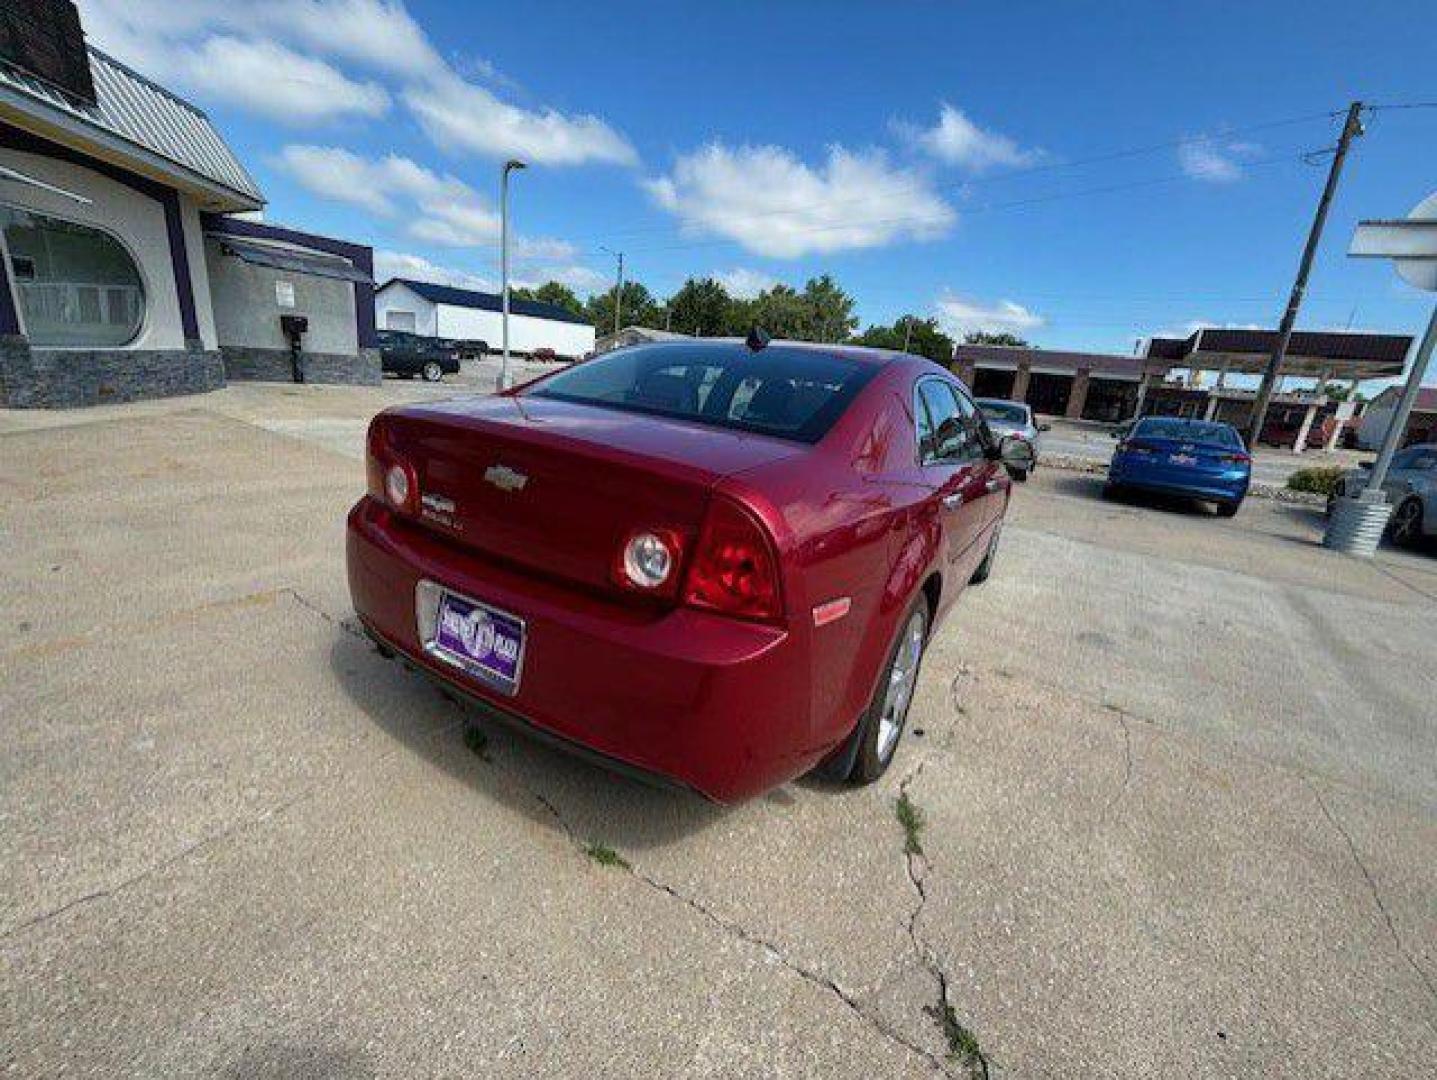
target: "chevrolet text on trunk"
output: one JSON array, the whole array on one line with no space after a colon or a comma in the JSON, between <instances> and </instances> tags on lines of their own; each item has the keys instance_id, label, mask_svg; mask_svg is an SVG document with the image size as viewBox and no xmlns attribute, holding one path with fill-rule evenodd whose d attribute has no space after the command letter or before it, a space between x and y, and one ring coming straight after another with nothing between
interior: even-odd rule
<instances>
[{"instance_id":1,"label":"chevrolet text on trunk","mask_svg":"<svg viewBox=\"0 0 1437 1080\"><path fill-rule=\"evenodd\" d=\"M356 611L374 641L496 712L573 748L726 802L752 797L815 768L862 784L881 776L895 756L929 636L968 583L985 580L993 563L1011 488L1007 469L1027 470L1033 451L1019 439L997 444L965 388L940 366L912 356L862 348L774 342L755 331L747 340L703 340L626 348L502 394L390 409L375 417L368 432L368 492L348 515L348 576Z\"/></svg>"}]
</instances>

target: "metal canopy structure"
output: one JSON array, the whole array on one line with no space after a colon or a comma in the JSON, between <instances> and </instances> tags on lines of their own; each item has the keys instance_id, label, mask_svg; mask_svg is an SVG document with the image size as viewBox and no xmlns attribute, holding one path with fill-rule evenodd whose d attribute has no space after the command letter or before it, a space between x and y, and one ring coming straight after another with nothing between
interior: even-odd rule
<instances>
[{"instance_id":1,"label":"metal canopy structure","mask_svg":"<svg viewBox=\"0 0 1437 1080\"><path fill-rule=\"evenodd\" d=\"M222 252L239 258L249 264L314 276L323 277L357 283L371 283L371 276L340 257L225 237L219 240Z\"/></svg>"},{"instance_id":2,"label":"metal canopy structure","mask_svg":"<svg viewBox=\"0 0 1437 1080\"><path fill-rule=\"evenodd\" d=\"M1338 332L1294 332L1283 362L1282 376L1358 380L1400 377L1413 340L1411 336ZM1155 338L1148 343L1147 358L1166 361L1172 366L1206 371L1223 370L1239 373L1262 373L1279 336L1275 330L1203 327L1185 339Z\"/></svg>"}]
</instances>

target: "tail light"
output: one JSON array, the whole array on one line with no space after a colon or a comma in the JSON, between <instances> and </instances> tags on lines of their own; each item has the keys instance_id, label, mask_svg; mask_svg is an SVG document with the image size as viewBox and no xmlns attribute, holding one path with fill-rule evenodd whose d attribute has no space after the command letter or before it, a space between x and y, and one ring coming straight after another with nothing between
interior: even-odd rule
<instances>
[{"instance_id":1,"label":"tail light","mask_svg":"<svg viewBox=\"0 0 1437 1080\"><path fill-rule=\"evenodd\" d=\"M367 440L366 472L368 494L395 510L409 515L417 514L419 503L419 486L415 469L389 446L382 427L377 419L370 424Z\"/></svg>"},{"instance_id":2,"label":"tail light","mask_svg":"<svg viewBox=\"0 0 1437 1080\"><path fill-rule=\"evenodd\" d=\"M766 530L754 517L733 501L716 496L711 505L689 568L683 591L683 601L691 606L741 618L773 622L781 617L782 611L777 559Z\"/></svg>"},{"instance_id":3,"label":"tail light","mask_svg":"<svg viewBox=\"0 0 1437 1080\"><path fill-rule=\"evenodd\" d=\"M683 552L683 538L677 531L663 528L637 530L629 534L617 550L611 572L614 581L624 589L656 596L673 596L676 591Z\"/></svg>"},{"instance_id":4,"label":"tail light","mask_svg":"<svg viewBox=\"0 0 1437 1080\"><path fill-rule=\"evenodd\" d=\"M1220 455L1219 460L1224 463L1241 464L1251 464L1251 457L1248 453L1242 452L1236 452L1227 454Z\"/></svg>"}]
</instances>

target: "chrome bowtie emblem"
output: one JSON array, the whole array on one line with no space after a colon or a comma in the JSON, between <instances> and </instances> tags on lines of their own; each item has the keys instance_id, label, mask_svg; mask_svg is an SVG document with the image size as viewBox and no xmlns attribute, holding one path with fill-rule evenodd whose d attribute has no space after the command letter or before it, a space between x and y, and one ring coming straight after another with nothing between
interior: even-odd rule
<instances>
[{"instance_id":1,"label":"chrome bowtie emblem","mask_svg":"<svg viewBox=\"0 0 1437 1080\"><path fill-rule=\"evenodd\" d=\"M528 477L524 474L503 465L492 465L484 473L485 481L506 492L513 492L522 490L528 482Z\"/></svg>"}]
</instances>

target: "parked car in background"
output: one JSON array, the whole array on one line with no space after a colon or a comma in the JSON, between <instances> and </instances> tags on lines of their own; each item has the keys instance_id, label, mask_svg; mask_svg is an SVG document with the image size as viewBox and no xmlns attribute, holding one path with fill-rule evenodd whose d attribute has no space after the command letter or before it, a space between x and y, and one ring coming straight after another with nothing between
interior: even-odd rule
<instances>
[{"instance_id":1,"label":"parked car in background","mask_svg":"<svg viewBox=\"0 0 1437 1080\"><path fill-rule=\"evenodd\" d=\"M1180 496L1217 503L1218 512L1227 518L1235 515L1248 491L1251 479L1251 458L1237 430L1227 423L1172 417L1147 416L1139 419L1121 436L1111 460L1104 494L1110 497L1128 491L1142 491Z\"/></svg>"},{"instance_id":2,"label":"parked car in background","mask_svg":"<svg viewBox=\"0 0 1437 1080\"><path fill-rule=\"evenodd\" d=\"M1026 469L1013 471L1013 479L1025 483L1037 465L1040 455L1040 434L1051 429L1049 424L1036 422L1029 404L1001 399L977 398L976 402L993 433L1000 438L1010 436L1027 442L1033 450L1033 465Z\"/></svg>"},{"instance_id":3,"label":"parked car in background","mask_svg":"<svg viewBox=\"0 0 1437 1080\"><path fill-rule=\"evenodd\" d=\"M452 347L445 342L402 331L380 330L377 334L380 350L382 372L396 375L402 378L411 378L417 375L430 382L437 382L446 374L458 374L461 362Z\"/></svg>"},{"instance_id":4,"label":"parked car in background","mask_svg":"<svg viewBox=\"0 0 1437 1080\"><path fill-rule=\"evenodd\" d=\"M549 347L541 347L535 349L531 354L531 359L536 361L547 362L555 362L558 358L554 349Z\"/></svg>"},{"instance_id":5,"label":"parked car in background","mask_svg":"<svg viewBox=\"0 0 1437 1080\"><path fill-rule=\"evenodd\" d=\"M993 566L1011 486L1003 466L1030 467L1031 446L1013 438L997 444L964 387L940 366L916 358L852 347L710 340L641 345L608 353L499 395L387 409L373 420L368 435L368 492L348 515L348 575L356 613L380 648L402 654L422 670L553 740L726 801L754 796L822 764L830 776L868 783L894 759L929 636L969 583L984 580Z\"/></svg>"},{"instance_id":6,"label":"parked car in background","mask_svg":"<svg viewBox=\"0 0 1437 1080\"><path fill-rule=\"evenodd\" d=\"M1395 544L1412 545L1424 538L1437 536L1437 443L1407 447L1394 455L1383 488L1394 508L1388 527L1388 536ZM1366 488L1372 465L1366 462L1346 474L1338 483L1336 496L1356 495ZM1329 499L1329 513L1333 503Z\"/></svg>"}]
</instances>

